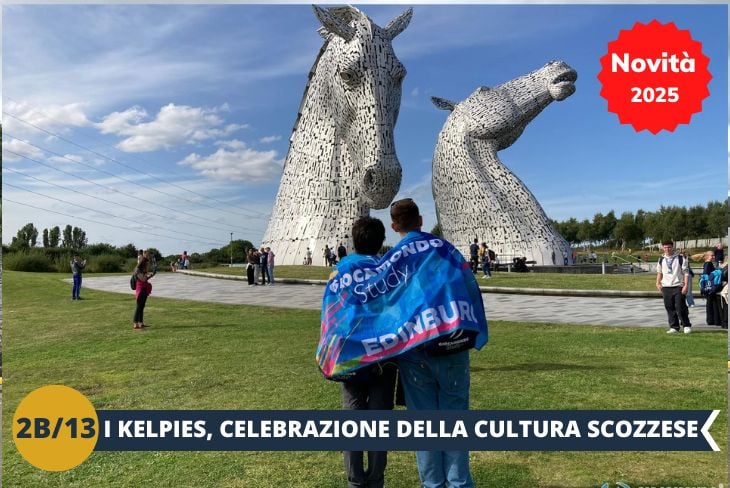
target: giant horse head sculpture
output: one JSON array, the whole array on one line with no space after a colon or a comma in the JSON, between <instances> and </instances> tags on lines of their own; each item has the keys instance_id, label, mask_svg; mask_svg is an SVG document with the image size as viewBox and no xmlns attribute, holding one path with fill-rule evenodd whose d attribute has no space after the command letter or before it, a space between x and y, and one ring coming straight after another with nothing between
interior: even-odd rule
<instances>
[{"instance_id":1,"label":"giant horse head sculpture","mask_svg":"<svg viewBox=\"0 0 730 488\"><path fill-rule=\"evenodd\" d=\"M570 247L553 228L539 203L519 178L503 165L497 156L497 152L510 146L518 139L528 124L552 102L565 99L575 92L576 71L562 61L552 61L539 69L492 88L481 87L460 103L433 97L436 107L452 111L440 133L433 161L433 191L439 222L446 237L465 253L474 237L487 242L491 248L508 259L524 256L541 264L557 264L556 256L562 261L563 253L569 253Z\"/></svg>"},{"instance_id":2,"label":"giant horse head sculpture","mask_svg":"<svg viewBox=\"0 0 730 488\"><path fill-rule=\"evenodd\" d=\"M314 6L315 13L322 24L320 33L329 43L328 55L334 61L327 66L332 72L329 78L331 94L329 100L333 105L332 113L337 115L335 131L345 144L347 151L359 177L354 184L360 186L361 194L371 208L385 208L392 200L399 188L401 177L401 168L395 152L394 129L399 112L401 97L401 86L406 70L393 52L391 41L408 26L412 15L412 9L407 10L383 28L376 25L364 14L353 7L334 8L327 10Z\"/></svg>"},{"instance_id":3,"label":"giant horse head sculpture","mask_svg":"<svg viewBox=\"0 0 730 488\"><path fill-rule=\"evenodd\" d=\"M359 217L368 215L371 208L386 208L400 188L401 168L394 146L394 128L400 108L402 81L406 72L393 51L392 40L406 28L412 16L412 10L408 9L382 28L355 7L336 7L325 9L314 6L314 12L321 24L319 32L325 41L310 73L293 131L275 206L263 241L277 253L279 264L299 264L307 247L317 256L326 245L349 244L352 223Z\"/></svg>"}]
</instances>

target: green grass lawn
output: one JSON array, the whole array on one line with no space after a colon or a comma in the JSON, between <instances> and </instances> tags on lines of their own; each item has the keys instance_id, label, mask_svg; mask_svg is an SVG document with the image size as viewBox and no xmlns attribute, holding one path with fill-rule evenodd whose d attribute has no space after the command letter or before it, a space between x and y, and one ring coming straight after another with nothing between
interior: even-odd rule
<instances>
[{"instance_id":1,"label":"green grass lawn","mask_svg":"<svg viewBox=\"0 0 730 488\"><path fill-rule=\"evenodd\" d=\"M513 273L499 272L492 274L493 278L488 280L479 278L478 282L482 286L515 287L561 289L618 290L645 291L655 291L656 274L647 272L632 274L609 274L603 275L595 274L531 273ZM293 266L275 266L275 278L293 278L327 280L332 268L321 266L308 266L297 265ZM222 266L214 268L203 268L194 270L229 275L245 276L245 268L231 268Z\"/></svg>"},{"instance_id":2,"label":"green grass lawn","mask_svg":"<svg viewBox=\"0 0 730 488\"><path fill-rule=\"evenodd\" d=\"M4 358L3 371L3 484L7 487L54 486L103 487L257 487L332 488L346 486L341 456L339 452L98 452L77 468L63 473L42 472L23 461L11 440L11 419L20 399L38 386L59 383L81 390L100 409L337 409L340 405L338 385L323 379L312 358L320 329L318 312L198 303L151 297L145 315L152 328L141 332L131 330L133 303L131 296L84 290L80 303L69 300L69 287L59 275L6 272L3 277ZM711 431L723 451L718 453L658 452L472 452L472 470L476 486L496 488L599 487L604 482L624 481L631 486L714 486L727 481L727 335L714 333L667 336L663 329L649 329L533 324L492 321L490 325L491 342L480 352L472 353L472 409L722 409ZM413 452L392 452L386 474L388 487L407 488L419 486Z\"/></svg>"}]
</instances>

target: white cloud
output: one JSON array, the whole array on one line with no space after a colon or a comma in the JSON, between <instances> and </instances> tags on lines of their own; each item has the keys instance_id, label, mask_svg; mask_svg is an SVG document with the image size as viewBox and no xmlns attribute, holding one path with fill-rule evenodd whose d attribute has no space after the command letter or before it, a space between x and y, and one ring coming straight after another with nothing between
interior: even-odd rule
<instances>
[{"instance_id":1,"label":"white cloud","mask_svg":"<svg viewBox=\"0 0 730 488\"><path fill-rule=\"evenodd\" d=\"M236 131L247 126L239 124L230 124L224 125L224 121L218 114L222 111L228 111L228 106L211 109L178 105L171 103L160 109L153 121L145 122L149 117L146 111L139 107L133 107L121 112L114 112L104 117L102 122L97 125L103 134L112 134L126 137L116 146L121 150L127 152L148 152L183 144L192 144L215 138L227 136Z\"/></svg>"},{"instance_id":2,"label":"white cloud","mask_svg":"<svg viewBox=\"0 0 730 488\"><path fill-rule=\"evenodd\" d=\"M26 133L30 131L37 133L37 129L32 128L29 124L51 131L64 131L68 128L89 126L91 123L84 112L85 104L79 103L73 103L62 105L55 105L35 106L25 102L8 101L3 108L9 115L3 118L4 129L11 133Z\"/></svg>"},{"instance_id":3,"label":"white cloud","mask_svg":"<svg viewBox=\"0 0 730 488\"><path fill-rule=\"evenodd\" d=\"M237 140L232 140L215 143L221 147L214 153L208 156L201 156L195 153L189 155L178 164L190 166L201 174L210 178L239 181L259 182L273 180L281 174L283 161L278 159L276 150L264 151L257 151L248 147L244 142Z\"/></svg>"},{"instance_id":4,"label":"white cloud","mask_svg":"<svg viewBox=\"0 0 730 488\"><path fill-rule=\"evenodd\" d=\"M23 156L34 159L39 159L44 157L44 153L35 147L28 145L17 139L13 138L4 140L2 146L3 152L3 161L20 161L25 158Z\"/></svg>"},{"instance_id":5,"label":"white cloud","mask_svg":"<svg viewBox=\"0 0 730 488\"><path fill-rule=\"evenodd\" d=\"M420 92L420 91L419 87L414 87L410 94L411 96L411 97L415 98L419 96Z\"/></svg>"},{"instance_id":6,"label":"white cloud","mask_svg":"<svg viewBox=\"0 0 730 488\"><path fill-rule=\"evenodd\" d=\"M80 155L72 154L66 154L62 156L52 156L48 158L49 162L57 163L57 165L74 165L74 163L78 163L86 165L93 165L100 166L104 164L103 160L96 158L92 160L88 160Z\"/></svg>"},{"instance_id":7,"label":"white cloud","mask_svg":"<svg viewBox=\"0 0 730 488\"><path fill-rule=\"evenodd\" d=\"M282 139L282 135L274 135L270 136L266 136L259 139L259 142L263 144L267 144L273 142L278 141Z\"/></svg>"}]
</instances>

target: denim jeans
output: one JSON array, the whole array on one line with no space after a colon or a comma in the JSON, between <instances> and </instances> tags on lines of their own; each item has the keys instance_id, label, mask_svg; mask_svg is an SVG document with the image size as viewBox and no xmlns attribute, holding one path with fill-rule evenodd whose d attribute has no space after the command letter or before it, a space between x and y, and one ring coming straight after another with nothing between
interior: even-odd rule
<instances>
[{"instance_id":1,"label":"denim jeans","mask_svg":"<svg viewBox=\"0 0 730 488\"><path fill-rule=\"evenodd\" d=\"M73 274L73 278L72 297L74 299L78 299L80 296L80 292L82 281L82 275L80 274Z\"/></svg>"},{"instance_id":2,"label":"denim jeans","mask_svg":"<svg viewBox=\"0 0 730 488\"><path fill-rule=\"evenodd\" d=\"M468 410L470 381L469 364L469 350L446 356L429 356L419 349L408 352L399 357L399 366L408 410ZM468 451L417 451L416 456L418 471L423 488L473 488L474 484L470 475Z\"/></svg>"}]
</instances>

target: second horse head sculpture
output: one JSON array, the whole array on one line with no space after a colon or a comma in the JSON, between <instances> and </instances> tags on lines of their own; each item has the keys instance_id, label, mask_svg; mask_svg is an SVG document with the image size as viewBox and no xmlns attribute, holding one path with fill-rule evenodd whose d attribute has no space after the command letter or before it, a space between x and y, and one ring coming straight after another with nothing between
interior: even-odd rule
<instances>
[{"instance_id":1,"label":"second horse head sculpture","mask_svg":"<svg viewBox=\"0 0 730 488\"><path fill-rule=\"evenodd\" d=\"M556 255L562 265L564 256L570 256L570 246L554 228L537 200L521 180L500 161L497 152L510 146L518 139L527 125L552 102L564 100L574 93L577 73L563 61L552 61L539 69L495 87L480 87L465 100L458 103L434 97L436 107L452 111L439 135L433 159L433 179L432 186L438 220L445 238L452 242L467 256L470 243L476 238L487 243L493 251L510 261L515 257L524 257L539 264L555 264Z\"/></svg>"}]
</instances>

